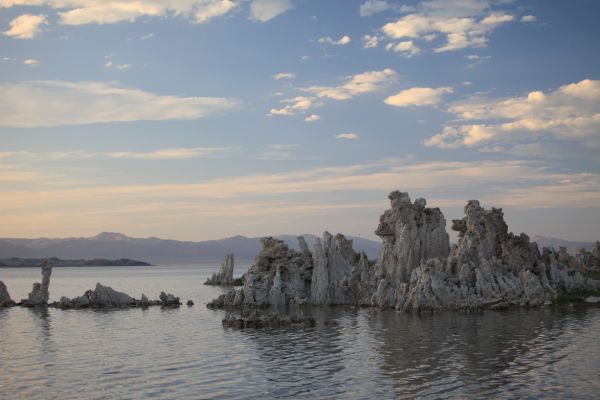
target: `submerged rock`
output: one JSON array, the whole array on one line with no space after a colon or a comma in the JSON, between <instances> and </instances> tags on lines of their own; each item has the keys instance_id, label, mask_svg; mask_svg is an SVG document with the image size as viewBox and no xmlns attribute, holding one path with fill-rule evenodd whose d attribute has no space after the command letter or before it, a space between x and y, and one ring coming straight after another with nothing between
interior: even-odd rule
<instances>
[{"instance_id":1,"label":"submerged rock","mask_svg":"<svg viewBox=\"0 0 600 400\"><path fill-rule=\"evenodd\" d=\"M243 329L244 328L252 328L256 329L265 328L275 328L291 326L306 327L312 327L316 326L316 320L311 316L291 316L275 313L262 313L255 309L253 310L245 310L240 313L242 314L229 314L221 321L224 326Z\"/></svg>"},{"instance_id":2,"label":"submerged rock","mask_svg":"<svg viewBox=\"0 0 600 400\"><path fill-rule=\"evenodd\" d=\"M16 304L11 298L7 289L6 285L1 281L0 282L0 308L5 307L10 307L15 305Z\"/></svg>"},{"instance_id":3,"label":"submerged rock","mask_svg":"<svg viewBox=\"0 0 600 400\"><path fill-rule=\"evenodd\" d=\"M221 270L217 273L215 273L203 284L208 285L238 286L243 285L243 278L233 278L234 266L234 254L227 254L221 266Z\"/></svg>"},{"instance_id":4,"label":"submerged rock","mask_svg":"<svg viewBox=\"0 0 600 400\"><path fill-rule=\"evenodd\" d=\"M387 308L414 312L433 311L443 309L478 310L483 308L502 309L511 306L537 306L548 305L562 293L600 291L600 282L584 276L585 271L594 270L600 247L599 242L593 252L582 252L574 258L563 249L557 251L543 249L542 254L526 234L515 235L509 232L501 209L485 210L476 199L468 201L464 209L465 217L452 223L452 229L458 232L458 243L450 250L445 218L438 208L428 208L424 199L411 200L407 193L395 191L388 196L392 207L382 215L375 233L382 238L383 244L377 260L372 264L364 254L356 254L352 248L352 241L339 234L334 237L326 231L321 239L315 239L314 252L310 252L304 240L300 240L301 253L291 249L281 241L270 237L262 239L262 249L247 274L242 289L234 289L207 304L212 308L244 309L271 308L280 312L299 305L330 305L341 304Z\"/></svg>"},{"instance_id":5,"label":"submerged rock","mask_svg":"<svg viewBox=\"0 0 600 400\"><path fill-rule=\"evenodd\" d=\"M29 307L42 306L46 306L49 298L49 289L50 279L52 271L52 264L49 259L44 259L41 264L42 276L42 280L41 284L37 282L33 284L32 292L30 292L27 299L22 301L22 305Z\"/></svg>"}]
</instances>

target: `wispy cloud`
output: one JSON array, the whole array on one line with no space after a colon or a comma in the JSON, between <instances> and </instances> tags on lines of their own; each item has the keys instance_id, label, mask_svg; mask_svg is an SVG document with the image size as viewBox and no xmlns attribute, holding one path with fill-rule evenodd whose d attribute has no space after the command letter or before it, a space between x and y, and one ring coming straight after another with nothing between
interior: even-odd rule
<instances>
[{"instance_id":1,"label":"wispy cloud","mask_svg":"<svg viewBox=\"0 0 600 400\"><path fill-rule=\"evenodd\" d=\"M36 67L40 66L40 64L39 60L35 59L27 59L23 61L23 64L28 66L31 67Z\"/></svg>"},{"instance_id":2,"label":"wispy cloud","mask_svg":"<svg viewBox=\"0 0 600 400\"><path fill-rule=\"evenodd\" d=\"M532 15L525 15L521 17L520 21L523 22L527 23L532 22L536 22L537 20L536 16Z\"/></svg>"},{"instance_id":3,"label":"wispy cloud","mask_svg":"<svg viewBox=\"0 0 600 400\"><path fill-rule=\"evenodd\" d=\"M231 99L207 97L187 97L168 95L161 95L137 89L121 87L113 83L97 82L35 81L0 85L0 126L15 127L55 126L130 121L153 120L196 119L229 110L235 107L237 102Z\"/></svg>"},{"instance_id":4,"label":"wispy cloud","mask_svg":"<svg viewBox=\"0 0 600 400\"><path fill-rule=\"evenodd\" d=\"M305 122L316 122L320 120L322 118L319 115L315 114L311 114L305 118Z\"/></svg>"},{"instance_id":5,"label":"wispy cloud","mask_svg":"<svg viewBox=\"0 0 600 400\"><path fill-rule=\"evenodd\" d=\"M293 98L280 100L281 102L287 104L282 108L274 108L270 110L269 115L274 116L290 116L295 115L299 113L304 113L308 110L315 107L318 107L322 104L319 100L312 97L298 96Z\"/></svg>"},{"instance_id":6,"label":"wispy cloud","mask_svg":"<svg viewBox=\"0 0 600 400\"><path fill-rule=\"evenodd\" d=\"M335 136L337 140L338 139L353 140L358 138L359 136L355 133L341 133L343 134L338 134Z\"/></svg>"},{"instance_id":7,"label":"wispy cloud","mask_svg":"<svg viewBox=\"0 0 600 400\"><path fill-rule=\"evenodd\" d=\"M115 151L101 152L85 150L75 150L40 152L20 151L4 152L0 152L0 159L7 159L31 161L34 160L54 160L77 159L108 158L117 159L152 160L178 160L196 158L209 158L231 156L239 150L239 147L186 147L182 148L167 148L149 151Z\"/></svg>"},{"instance_id":8,"label":"wispy cloud","mask_svg":"<svg viewBox=\"0 0 600 400\"><path fill-rule=\"evenodd\" d=\"M1 8L8 8L16 6L45 6L56 11L59 23L64 25L109 24L124 22L132 22L142 17L165 17L182 16L196 23L206 23L217 17L221 17L231 12L242 3L235 0L130 0L108 1L66 0L2 0L0 4ZM254 0L250 6L250 18L257 21L267 21L282 13L291 7L291 0ZM33 29L33 35L39 33L32 25L35 20L21 20L12 36L19 37L22 31L27 37ZM37 28L40 24L44 22L37 22Z\"/></svg>"},{"instance_id":9,"label":"wispy cloud","mask_svg":"<svg viewBox=\"0 0 600 400\"><path fill-rule=\"evenodd\" d=\"M359 13L361 17L366 17L382 12L386 11L392 8L391 4L386 1L382 0L368 0L359 7Z\"/></svg>"},{"instance_id":10,"label":"wispy cloud","mask_svg":"<svg viewBox=\"0 0 600 400\"><path fill-rule=\"evenodd\" d=\"M253 0L250 6L250 19L254 21L266 22L280 15L293 8L292 0Z\"/></svg>"},{"instance_id":11,"label":"wispy cloud","mask_svg":"<svg viewBox=\"0 0 600 400\"><path fill-rule=\"evenodd\" d=\"M416 87L401 91L395 95L387 97L384 101L388 105L400 107L419 106L436 106L441 102L442 96L449 93L453 93L453 88L449 87L427 88L429 87Z\"/></svg>"},{"instance_id":12,"label":"wispy cloud","mask_svg":"<svg viewBox=\"0 0 600 400\"><path fill-rule=\"evenodd\" d=\"M324 44L336 45L341 46L349 44L351 40L350 36L346 35L343 36L339 38L341 39L336 40L328 36L320 38L316 41L319 43Z\"/></svg>"},{"instance_id":13,"label":"wispy cloud","mask_svg":"<svg viewBox=\"0 0 600 400\"><path fill-rule=\"evenodd\" d=\"M438 34L445 36L446 42L433 50L437 52L441 52L457 50L470 47L481 47L487 44L489 34L498 27L514 20L514 16L502 11L492 10L492 2L484 0L466 0L458 2L426 1L419 3L416 11L401 17L397 20L384 25L381 30L390 40L397 40L406 43L407 39L416 40L430 41Z\"/></svg>"},{"instance_id":14,"label":"wispy cloud","mask_svg":"<svg viewBox=\"0 0 600 400\"><path fill-rule=\"evenodd\" d=\"M258 155L257 159L268 160L290 160L298 158L293 154L293 150L300 146L297 144L271 144L266 151Z\"/></svg>"},{"instance_id":15,"label":"wispy cloud","mask_svg":"<svg viewBox=\"0 0 600 400\"><path fill-rule=\"evenodd\" d=\"M13 19L10 23L10 29L2 33L5 34L4 35L20 39L32 39L40 33L42 25L47 25L47 20L45 15L38 15L24 14Z\"/></svg>"},{"instance_id":16,"label":"wispy cloud","mask_svg":"<svg viewBox=\"0 0 600 400\"><path fill-rule=\"evenodd\" d=\"M296 78L296 74L294 73L285 73L281 72L283 73L278 73L272 76L274 80L292 80Z\"/></svg>"},{"instance_id":17,"label":"wispy cloud","mask_svg":"<svg viewBox=\"0 0 600 400\"><path fill-rule=\"evenodd\" d=\"M305 91L313 94L320 98L327 98L335 100L347 100L359 95L380 90L395 82L397 76L394 70L388 68L378 71L368 71L352 76L346 77L344 84L337 86L313 86L301 89Z\"/></svg>"}]
</instances>

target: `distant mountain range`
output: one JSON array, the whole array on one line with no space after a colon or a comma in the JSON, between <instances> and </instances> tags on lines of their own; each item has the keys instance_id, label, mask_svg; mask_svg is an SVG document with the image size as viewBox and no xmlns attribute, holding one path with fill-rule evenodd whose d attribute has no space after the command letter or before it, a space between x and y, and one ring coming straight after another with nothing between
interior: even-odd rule
<instances>
[{"instance_id":1,"label":"distant mountain range","mask_svg":"<svg viewBox=\"0 0 600 400\"><path fill-rule=\"evenodd\" d=\"M115 259L126 258L145 261L153 264L164 263L206 263L221 262L226 253L234 253L236 261L247 263L253 260L260 250L260 237L251 238L242 236L238 236L217 240L195 242L160 239L155 237L145 238L132 238L120 233L104 232L93 237L85 238L73 238L57 239L53 238L19 239L6 238L0 239L0 258L20 257L25 258L34 258L55 257L65 259L92 259L96 258ZM358 251L364 251L370 259L376 258L380 247L379 242L356 237L348 237L354 240L354 249ZM281 235L276 237L285 241L291 247L299 251L297 239L295 235ZM304 235L308 245L312 248L315 236L308 234Z\"/></svg>"},{"instance_id":2,"label":"distant mountain range","mask_svg":"<svg viewBox=\"0 0 600 400\"><path fill-rule=\"evenodd\" d=\"M595 242L585 242L569 241L561 239L545 237L540 235L531 236L531 240L537 243L540 250L541 251L543 247L553 248L557 250L561 247L565 247L569 253L574 254L578 249L583 248L587 250L591 250L595 246Z\"/></svg>"},{"instance_id":3,"label":"distant mountain range","mask_svg":"<svg viewBox=\"0 0 600 400\"><path fill-rule=\"evenodd\" d=\"M19 239L5 238L0 240L0 258L18 257L23 258L38 258L55 257L63 259L118 259L125 258L144 261L152 264L165 263L210 263L221 262L226 253L234 253L237 262L250 263L260 250L260 237L233 236L225 239L195 242L160 239L155 237L145 238L133 238L120 233L104 232L93 237L83 238L69 238L59 239L53 238ZM557 249L562 246L572 253L583 247L589 250L594 246L594 242L576 242L536 235L530 239L537 242L539 247L553 247ZM379 242L356 237L348 237L354 240L354 250L364 251L370 259L376 259L381 245ZM275 237L283 240L292 248L299 250L298 242L295 235L280 235ZM316 236L311 234L303 235L311 250Z\"/></svg>"}]
</instances>

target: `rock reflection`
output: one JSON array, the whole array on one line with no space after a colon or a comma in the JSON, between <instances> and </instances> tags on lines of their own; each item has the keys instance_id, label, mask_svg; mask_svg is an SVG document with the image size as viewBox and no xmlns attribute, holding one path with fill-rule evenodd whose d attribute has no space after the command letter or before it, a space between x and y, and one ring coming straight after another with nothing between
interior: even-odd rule
<instances>
[{"instance_id":1,"label":"rock reflection","mask_svg":"<svg viewBox=\"0 0 600 400\"><path fill-rule=\"evenodd\" d=\"M383 357L381 372L392 380L396 396L417 396L454 397L458 395L471 395L500 394L508 388L518 389L519 382L512 382L510 373L505 372L515 369L520 375L539 367L541 363L552 363L564 357L545 347L552 345L563 332L567 321L562 311L554 309L540 309L503 312L487 312L482 314L472 315L446 313L438 315L399 315L392 312L384 312L373 314L370 320L378 345L377 349ZM525 354L534 355L526 360L516 361ZM553 358L540 359L545 351L547 356L553 354Z\"/></svg>"}]
</instances>

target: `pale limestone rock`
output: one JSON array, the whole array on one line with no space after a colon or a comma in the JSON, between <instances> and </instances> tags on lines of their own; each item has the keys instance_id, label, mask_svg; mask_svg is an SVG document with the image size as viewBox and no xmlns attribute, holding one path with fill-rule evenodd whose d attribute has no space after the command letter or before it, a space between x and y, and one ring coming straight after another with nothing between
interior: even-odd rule
<instances>
[{"instance_id":1,"label":"pale limestone rock","mask_svg":"<svg viewBox=\"0 0 600 400\"><path fill-rule=\"evenodd\" d=\"M287 306L291 301L295 304L302 304L310 302L310 285L312 273L312 256L305 243L300 240L301 253L289 248L283 241L269 237L261 239L262 248L251 267L245 276L244 286L240 289L232 290L209 303L208 307L247 307L256 308L272 306L278 307Z\"/></svg>"},{"instance_id":2,"label":"pale limestone rock","mask_svg":"<svg viewBox=\"0 0 600 400\"><path fill-rule=\"evenodd\" d=\"M135 302L133 298L126 294L115 290L110 287L102 285L98 282L95 289L88 294L90 305L97 307L123 307L133 305Z\"/></svg>"},{"instance_id":3,"label":"pale limestone rock","mask_svg":"<svg viewBox=\"0 0 600 400\"><path fill-rule=\"evenodd\" d=\"M13 306L16 304L15 303L11 298L7 289L6 285L1 281L0 282L0 308L3 307L8 307Z\"/></svg>"},{"instance_id":4,"label":"pale limestone rock","mask_svg":"<svg viewBox=\"0 0 600 400\"><path fill-rule=\"evenodd\" d=\"M600 282L586 278L582 273L582 265L589 265L595 254L600 252L600 243L592 253L581 253L579 258L570 256L564 248L556 252L544 249L542 255L526 234L516 235L509 232L501 209L485 210L476 199L469 201L465 207L465 218L453 221L453 227L459 234L458 243L450 251L444 216L438 208L427 208L425 199L418 199L413 203L407 193L395 192L390 193L391 209L384 212L376 232L384 241L377 261L372 266L364 254L356 254L352 248L352 242L339 233L335 238L326 231L322 239L316 239L312 255L304 241L300 240L301 254L289 249L283 242L270 238L263 239L263 248L247 275L244 287L238 291L232 290L210 303L208 307L273 307L277 309L304 304L322 305L347 304L388 308L414 312L432 311L444 309L473 310L484 308L502 309L511 306L541 306L549 304L564 292L587 290L600 291Z\"/></svg>"},{"instance_id":5,"label":"pale limestone rock","mask_svg":"<svg viewBox=\"0 0 600 400\"><path fill-rule=\"evenodd\" d=\"M391 209L385 211L380 218L380 222L375 233L382 238L383 242L377 262L377 268L379 273L396 282L408 282L414 269L419 266L422 261L435 258L447 258L449 251L449 237L445 230L446 222L439 208L427 208L425 199L418 199L412 204L408 194L403 192L395 191L388 196L391 202Z\"/></svg>"},{"instance_id":6,"label":"pale limestone rock","mask_svg":"<svg viewBox=\"0 0 600 400\"><path fill-rule=\"evenodd\" d=\"M41 264L42 276L42 283L34 283L32 292L29 292L28 299L24 302L26 306L46 306L49 298L49 289L50 279L52 271L52 264L49 259L44 259Z\"/></svg>"},{"instance_id":7,"label":"pale limestone rock","mask_svg":"<svg viewBox=\"0 0 600 400\"><path fill-rule=\"evenodd\" d=\"M219 285L230 286L234 285L234 279L233 275L234 269L234 254L227 254L221 266L221 270L217 273L214 273L211 278L207 279L204 285Z\"/></svg>"}]
</instances>

